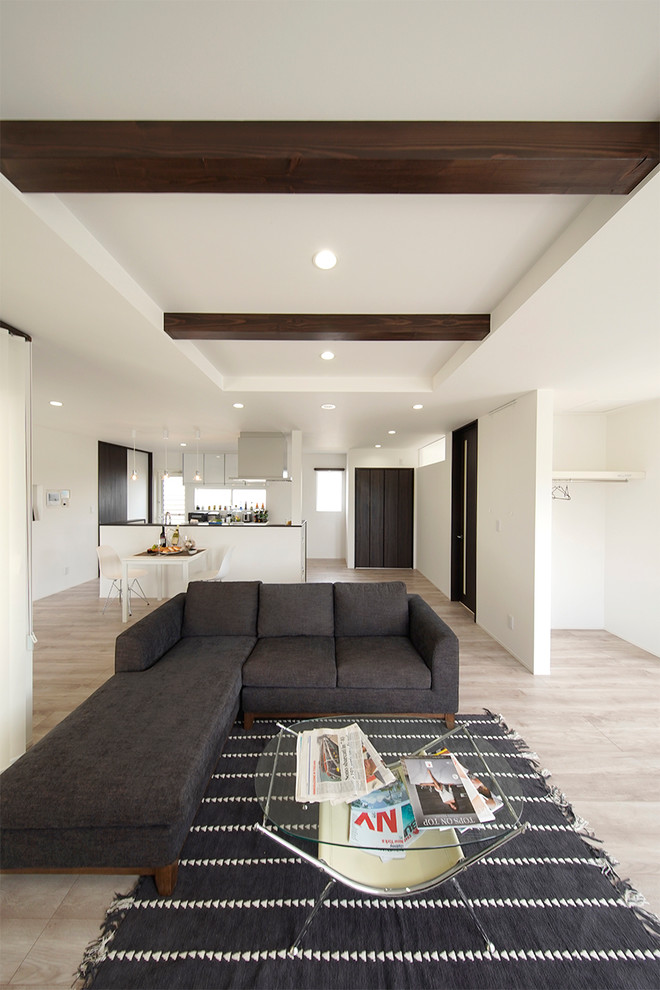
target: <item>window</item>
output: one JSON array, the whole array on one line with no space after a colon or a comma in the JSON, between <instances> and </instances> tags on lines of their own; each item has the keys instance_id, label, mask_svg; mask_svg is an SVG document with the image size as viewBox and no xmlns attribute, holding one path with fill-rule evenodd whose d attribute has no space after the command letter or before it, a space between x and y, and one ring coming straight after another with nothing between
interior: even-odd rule
<instances>
[{"instance_id":1,"label":"window","mask_svg":"<svg viewBox=\"0 0 660 990\"><path fill-rule=\"evenodd\" d=\"M162 479L162 502L163 520L165 517L165 513L170 512L172 524L184 524L187 520L185 512L185 486L181 475L172 475Z\"/></svg>"},{"instance_id":2,"label":"window","mask_svg":"<svg viewBox=\"0 0 660 990\"><path fill-rule=\"evenodd\" d=\"M316 469L316 511L323 512L341 512L343 507L343 470L321 469Z\"/></svg>"},{"instance_id":3,"label":"window","mask_svg":"<svg viewBox=\"0 0 660 990\"><path fill-rule=\"evenodd\" d=\"M419 459L419 467L424 466L444 461L446 458L446 437L444 436L418 449Z\"/></svg>"},{"instance_id":4,"label":"window","mask_svg":"<svg viewBox=\"0 0 660 990\"><path fill-rule=\"evenodd\" d=\"M213 506L230 507L232 503L231 500L232 493L230 488L213 489L209 488L203 489L194 488L194 506L195 510L205 511Z\"/></svg>"},{"instance_id":5,"label":"window","mask_svg":"<svg viewBox=\"0 0 660 990\"><path fill-rule=\"evenodd\" d=\"M220 508L241 507L261 507L262 504L267 507L266 489L253 489L243 487L234 489L226 488L219 489L203 488L194 488L194 506L202 511L206 511L216 506Z\"/></svg>"}]
</instances>

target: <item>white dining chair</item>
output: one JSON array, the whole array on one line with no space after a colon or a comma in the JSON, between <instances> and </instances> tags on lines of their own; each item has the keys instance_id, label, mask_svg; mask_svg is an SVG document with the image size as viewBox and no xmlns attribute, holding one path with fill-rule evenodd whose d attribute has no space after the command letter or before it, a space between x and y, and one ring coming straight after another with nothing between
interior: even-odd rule
<instances>
[{"instance_id":1,"label":"white dining chair","mask_svg":"<svg viewBox=\"0 0 660 990\"><path fill-rule=\"evenodd\" d=\"M113 591L117 591L120 604L122 599L122 565L118 554L113 548L107 545L97 546L97 552L101 575L112 582L108 594L103 611L105 613ZM132 614L130 605L132 592L143 598L149 604L138 579L147 573L146 569L132 566L128 570L128 586L126 590L129 615Z\"/></svg>"},{"instance_id":2,"label":"white dining chair","mask_svg":"<svg viewBox=\"0 0 660 990\"><path fill-rule=\"evenodd\" d=\"M224 553L219 568L214 569L195 574L192 580L199 581L223 581L228 575L230 568L231 560L236 546L229 546Z\"/></svg>"}]
</instances>

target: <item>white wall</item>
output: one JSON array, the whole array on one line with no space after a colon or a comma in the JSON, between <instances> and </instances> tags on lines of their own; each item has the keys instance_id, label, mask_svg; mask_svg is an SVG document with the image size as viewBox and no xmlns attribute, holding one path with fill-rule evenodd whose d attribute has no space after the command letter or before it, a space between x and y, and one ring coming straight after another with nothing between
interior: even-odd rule
<instances>
[{"instance_id":1,"label":"white wall","mask_svg":"<svg viewBox=\"0 0 660 990\"><path fill-rule=\"evenodd\" d=\"M451 436L447 436L446 460L419 468L416 473L416 513L417 521L416 568L449 598L451 597Z\"/></svg>"},{"instance_id":2,"label":"white wall","mask_svg":"<svg viewBox=\"0 0 660 990\"><path fill-rule=\"evenodd\" d=\"M362 467L376 468L397 467L416 468L418 459L417 449L396 449L388 450L371 448L363 449L356 449L348 451L346 478L346 502L347 506L346 523L346 559L347 567L354 568L355 564L354 479L355 468ZM413 542L415 547L417 522L415 518L415 532Z\"/></svg>"},{"instance_id":3,"label":"white wall","mask_svg":"<svg viewBox=\"0 0 660 990\"><path fill-rule=\"evenodd\" d=\"M307 554L309 559L346 559L346 480L344 476L344 511L339 512L316 512L316 468L335 468L342 469L345 476L346 458L345 454L303 454L303 478L302 515L307 521Z\"/></svg>"},{"instance_id":4,"label":"white wall","mask_svg":"<svg viewBox=\"0 0 660 990\"><path fill-rule=\"evenodd\" d=\"M656 655L660 655L660 629L659 612L660 592L660 399L620 409L607 415L607 469L612 470L646 471L646 480L606 486L605 562L605 628L610 632Z\"/></svg>"},{"instance_id":5,"label":"white wall","mask_svg":"<svg viewBox=\"0 0 660 990\"><path fill-rule=\"evenodd\" d=\"M569 486L570 501L555 499L552 503L552 602L551 625L557 629L603 629L605 625L604 599L605 543L605 509L607 484L576 483ZM604 470L606 466L606 414L563 414L554 417L553 470Z\"/></svg>"},{"instance_id":6,"label":"white wall","mask_svg":"<svg viewBox=\"0 0 660 990\"><path fill-rule=\"evenodd\" d=\"M552 427L552 393L545 391L528 393L514 402L478 420L477 623L534 673L550 673L551 514Z\"/></svg>"},{"instance_id":7,"label":"white wall","mask_svg":"<svg viewBox=\"0 0 660 990\"><path fill-rule=\"evenodd\" d=\"M33 523L33 596L36 600L92 579L98 576L96 549L98 537L98 469L97 441L91 438L36 426L33 439L33 483L43 487L44 503L39 520ZM45 504L47 490L61 491L68 488L71 493L69 505L49 507Z\"/></svg>"},{"instance_id":8,"label":"white wall","mask_svg":"<svg viewBox=\"0 0 660 990\"><path fill-rule=\"evenodd\" d=\"M293 488L291 482L270 481L266 483L268 516L269 522L280 525L292 520L292 500Z\"/></svg>"}]
</instances>

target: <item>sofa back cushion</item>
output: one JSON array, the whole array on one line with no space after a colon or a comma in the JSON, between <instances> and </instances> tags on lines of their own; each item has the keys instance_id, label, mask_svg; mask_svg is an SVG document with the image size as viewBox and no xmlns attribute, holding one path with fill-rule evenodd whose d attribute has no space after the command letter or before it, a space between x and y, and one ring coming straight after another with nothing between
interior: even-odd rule
<instances>
[{"instance_id":1,"label":"sofa back cushion","mask_svg":"<svg viewBox=\"0 0 660 990\"><path fill-rule=\"evenodd\" d=\"M334 586L335 620L335 636L383 636L388 635L407 636L409 631L408 606L406 585L402 582L350 583L337 582Z\"/></svg>"},{"instance_id":2,"label":"sofa back cushion","mask_svg":"<svg viewBox=\"0 0 660 990\"><path fill-rule=\"evenodd\" d=\"M182 627L182 636L256 636L259 581L242 582L194 581L188 585Z\"/></svg>"},{"instance_id":3,"label":"sofa back cushion","mask_svg":"<svg viewBox=\"0 0 660 990\"><path fill-rule=\"evenodd\" d=\"M264 637L321 636L334 636L334 614L333 585L329 583L291 583L281 584L261 584L259 595L258 636Z\"/></svg>"}]
</instances>

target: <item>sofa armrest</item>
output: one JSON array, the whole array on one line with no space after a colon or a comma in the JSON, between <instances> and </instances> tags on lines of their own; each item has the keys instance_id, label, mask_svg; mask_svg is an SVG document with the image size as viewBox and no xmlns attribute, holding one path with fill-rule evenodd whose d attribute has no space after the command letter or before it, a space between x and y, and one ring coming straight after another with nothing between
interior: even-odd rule
<instances>
[{"instance_id":1,"label":"sofa armrest","mask_svg":"<svg viewBox=\"0 0 660 990\"><path fill-rule=\"evenodd\" d=\"M186 593L181 593L168 601L124 631L117 638L115 648L115 673L126 672L143 671L154 665L161 657L179 641L181 634Z\"/></svg>"},{"instance_id":2,"label":"sofa armrest","mask_svg":"<svg viewBox=\"0 0 660 990\"><path fill-rule=\"evenodd\" d=\"M433 691L440 694L448 712L456 712L458 707L459 663L459 646L456 634L418 594L408 595L410 640L431 671L431 686Z\"/></svg>"}]
</instances>

